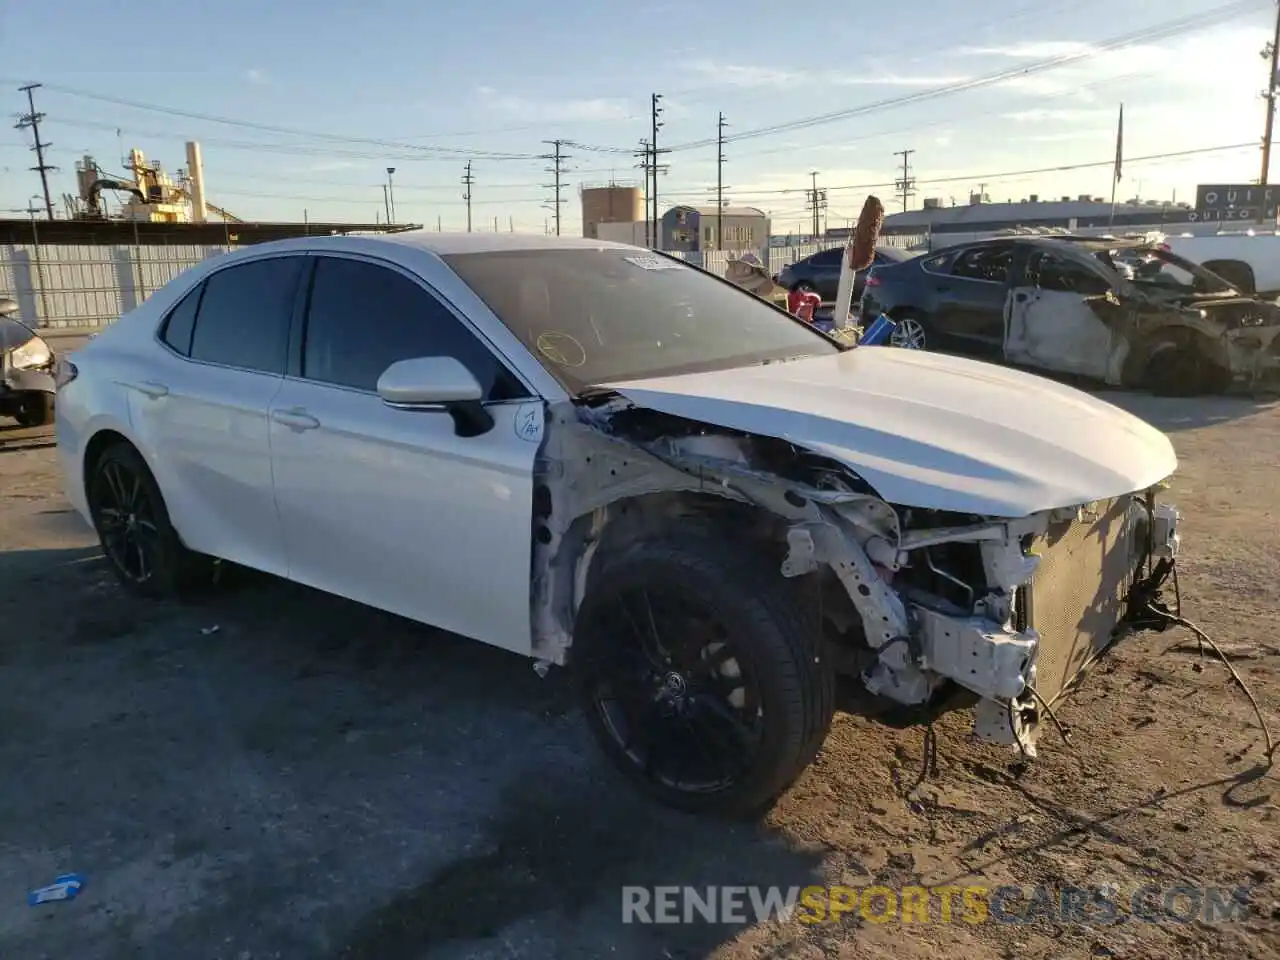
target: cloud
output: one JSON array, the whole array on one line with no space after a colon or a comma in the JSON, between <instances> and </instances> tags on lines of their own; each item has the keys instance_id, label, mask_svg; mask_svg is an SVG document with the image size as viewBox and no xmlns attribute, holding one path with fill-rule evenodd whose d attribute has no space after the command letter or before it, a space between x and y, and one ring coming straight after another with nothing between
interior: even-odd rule
<instances>
[{"instance_id":1,"label":"cloud","mask_svg":"<svg viewBox=\"0 0 1280 960\"><path fill-rule=\"evenodd\" d=\"M783 69L764 66L751 66L705 59L692 62L689 67L692 71L706 81L727 86L751 88L765 86L784 86L796 84L803 78L802 74Z\"/></svg>"},{"instance_id":2,"label":"cloud","mask_svg":"<svg viewBox=\"0 0 1280 960\"><path fill-rule=\"evenodd\" d=\"M1113 116L1115 111L1108 109L1071 109L1031 108L1002 114L1002 118L1018 123L1061 123L1068 124L1073 123L1095 121L1101 118Z\"/></svg>"},{"instance_id":3,"label":"cloud","mask_svg":"<svg viewBox=\"0 0 1280 960\"><path fill-rule=\"evenodd\" d=\"M255 84L264 84L267 80L267 75L261 68L250 68L245 71L245 79L249 82Z\"/></svg>"},{"instance_id":4,"label":"cloud","mask_svg":"<svg viewBox=\"0 0 1280 960\"><path fill-rule=\"evenodd\" d=\"M502 94L489 86L480 86L476 91L484 106L490 110L536 122L590 122L628 119L636 113L636 108L627 101L615 98L553 99L534 99Z\"/></svg>"},{"instance_id":5,"label":"cloud","mask_svg":"<svg viewBox=\"0 0 1280 960\"><path fill-rule=\"evenodd\" d=\"M1090 44L1077 41L1024 41L1005 45L989 46L968 46L959 48L956 54L965 56L1000 57L1019 59L1033 59L1037 60L1084 54L1091 52L1094 48Z\"/></svg>"},{"instance_id":6,"label":"cloud","mask_svg":"<svg viewBox=\"0 0 1280 960\"><path fill-rule=\"evenodd\" d=\"M961 75L907 75L872 73L868 74L847 74L833 73L818 75L819 82L850 86L913 87L931 88L945 86L966 81L969 77Z\"/></svg>"},{"instance_id":7,"label":"cloud","mask_svg":"<svg viewBox=\"0 0 1280 960\"><path fill-rule=\"evenodd\" d=\"M775 87L795 87L806 85L872 86L889 87L925 87L942 86L966 80L966 76L903 74L876 69L858 72L836 71L815 71L795 72L781 68L762 65L748 65L704 59L690 63L689 68L704 82L731 87L746 88Z\"/></svg>"}]
</instances>

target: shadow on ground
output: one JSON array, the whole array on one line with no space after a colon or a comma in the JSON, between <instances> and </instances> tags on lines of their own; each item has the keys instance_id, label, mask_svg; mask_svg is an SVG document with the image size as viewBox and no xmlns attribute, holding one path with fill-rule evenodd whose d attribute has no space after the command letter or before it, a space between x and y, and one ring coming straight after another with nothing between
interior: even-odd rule
<instances>
[{"instance_id":1,"label":"shadow on ground","mask_svg":"<svg viewBox=\"0 0 1280 960\"><path fill-rule=\"evenodd\" d=\"M1103 399L1130 412L1166 432L1174 432L1204 428L1244 419L1264 413L1274 408L1279 401L1275 397L1255 398L1236 396L1213 396L1182 398L1157 397L1141 392L1104 391L1097 394Z\"/></svg>"},{"instance_id":2,"label":"shadow on ground","mask_svg":"<svg viewBox=\"0 0 1280 960\"><path fill-rule=\"evenodd\" d=\"M559 673L540 679L525 659L258 574L233 575L212 595L184 605L142 602L122 593L94 550L11 551L0 584L0 614L6 622L0 662L0 766L17 789L0 792L5 851L0 866L0 956L156 957L465 958L500 957L702 958L737 929L708 923L652 926L622 923L623 886L761 884L802 887L815 882L821 851L800 851L755 825L727 824L674 814L640 797L600 761ZM74 902L25 907L24 892L71 870L85 873L89 882Z\"/></svg>"}]
</instances>

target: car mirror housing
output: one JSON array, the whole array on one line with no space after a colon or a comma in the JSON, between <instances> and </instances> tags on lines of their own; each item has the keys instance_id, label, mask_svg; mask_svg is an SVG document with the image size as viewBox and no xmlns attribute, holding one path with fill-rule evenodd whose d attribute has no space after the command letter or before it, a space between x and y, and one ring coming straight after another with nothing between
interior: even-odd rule
<instances>
[{"instance_id":1,"label":"car mirror housing","mask_svg":"<svg viewBox=\"0 0 1280 960\"><path fill-rule=\"evenodd\" d=\"M385 403L400 408L442 407L453 416L457 433L461 436L473 436L485 433L493 426L493 420L482 405L484 390L474 374L455 357L436 356L407 359L392 363L377 380L377 392Z\"/></svg>"}]
</instances>

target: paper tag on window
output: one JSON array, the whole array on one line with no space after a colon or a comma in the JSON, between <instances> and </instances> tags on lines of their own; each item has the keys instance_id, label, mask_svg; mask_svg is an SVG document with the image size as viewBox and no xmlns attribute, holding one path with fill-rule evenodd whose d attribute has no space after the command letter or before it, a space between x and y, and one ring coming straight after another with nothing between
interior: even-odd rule
<instances>
[{"instance_id":1,"label":"paper tag on window","mask_svg":"<svg viewBox=\"0 0 1280 960\"><path fill-rule=\"evenodd\" d=\"M679 269L680 263L665 258L653 255L626 256L623 259L643 269L653 270Z\"/></svg>"}]
</instances>

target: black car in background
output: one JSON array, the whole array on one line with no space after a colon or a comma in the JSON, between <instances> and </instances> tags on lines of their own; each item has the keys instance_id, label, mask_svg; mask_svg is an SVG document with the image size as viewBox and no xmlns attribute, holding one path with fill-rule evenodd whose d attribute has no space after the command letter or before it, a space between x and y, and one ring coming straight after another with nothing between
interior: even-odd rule
<instances>
[{"instance_id":1,"label":"black car in background","mask_svg":"<svg viewBox=\"0 0 1280 960\"><path fill-rule=\"evenodd\" d=\"M1254 381L1280 373L1280 307L1243 294L1221 277L1192 262L1142 240L1064 236L984 240L958 245L869 271L860 310L865 317L883 312L897 322L890 342L895 346L957 353L1043 371L1081 376L1113 386L1138 387L1182 395L1224 390L1238 375Z\"/></svg>"},{"instance_id":2,"label":"black car in background","mask_svg":"<svg viewBox=\"0 0 1280 960\"><path fill-rule=\"evenodd\" d=\"M788 290L804 290L816 292L824 302L832 301L836 298L841 268L841 260L846 248L841 246L815 253L784 268L778 276L777 282ZM873 267L890 265L907 260L911 255L897 248L879 248L875 251ZM866 270L855 275L853 302L858 303L862 295Z\"/></svg>"}]
</instances>

